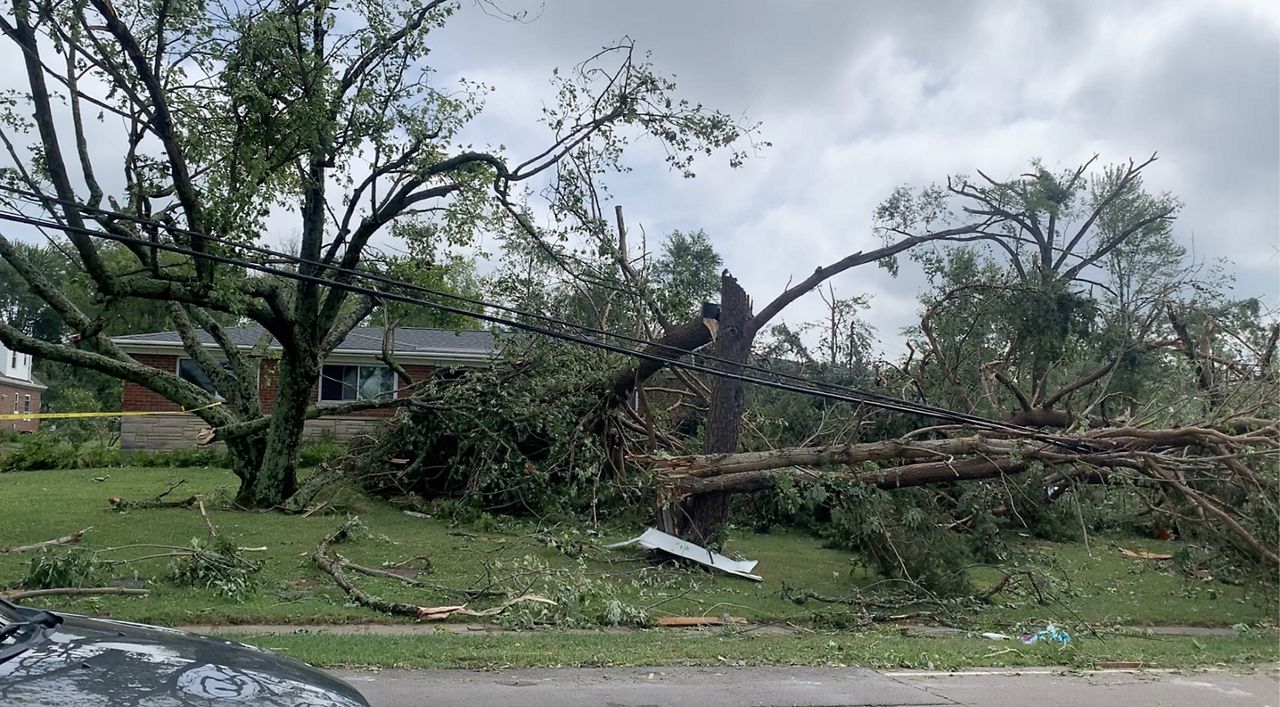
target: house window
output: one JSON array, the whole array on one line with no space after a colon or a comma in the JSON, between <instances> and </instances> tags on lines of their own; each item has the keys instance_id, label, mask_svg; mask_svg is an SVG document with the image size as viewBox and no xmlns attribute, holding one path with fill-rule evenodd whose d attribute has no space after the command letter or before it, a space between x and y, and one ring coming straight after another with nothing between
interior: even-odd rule
<instances>
[{"instance_id":1,"label":"house window","mask_svg":"<svg viewBox=\"0 0 1280 707\"><path fill-rule=\"evenodd\" d=\"M16 369L18 362L18 353L16 350L11 352L11 365L10 363L12 369Z\"/></svg>"},{"instance_id":2,"label":"house window","mask_svg":"<svg viewBox=\"0 0 1280 707\"><path fill-rule=\"evenodd\" d=\"M332 402L379 399L392 397L395 389L395 377L390 368L383 366L323 365L319 391L319 400L323 402Z\"/></svg>"},{"instance_id":3,"label":"house window","mask_svg":"<svg viewBox=\"0 0 1280 707\"><path fill-rule=\"evenodd\" d=\"M195 360L187 358L179 358L177 374L181 379L191 383L201 388L210 394L217 395L217 392L212 381L206 373Z\"/></svg>"},{"instance_id":4,"label":"house window","mask_svg":"<svg viewBox=\"0 0 1280 707\"><path fill-rule=\"evenodd\" d=\"M31 397L28 393L28 395L24 395L23 404L23 413L30 413L31 409Z\"/></svg>"}]
</instances>

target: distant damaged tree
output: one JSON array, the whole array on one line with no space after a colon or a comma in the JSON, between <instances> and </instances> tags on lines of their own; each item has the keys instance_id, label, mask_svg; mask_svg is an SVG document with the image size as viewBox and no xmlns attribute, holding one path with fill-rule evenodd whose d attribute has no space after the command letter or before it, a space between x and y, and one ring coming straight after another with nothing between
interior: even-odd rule
<instances>
[{"instance_id":1,"label":"distant damaged tree","mask_svg":"<svg viewBox=\"0 0 1280 707\"><path fill-rule=\"evenodd\" d=\"M465 242L475 230L513 221L530 237L529 220L511 194L516 185L537 178L558 180L556 166L569 152L593 145L602 169L620 169L623 147L638 136L661 142L672 167L688 174L694 155L729 147L734 164L744 155L732 147L750 131L725 115L672 97L674 84L637 58L629 41L608 47L574 70L555 77L560 99L542 117L552 135L545 149L521 161L456 146L460 130L479 113L484 86L467 82L446 90L430 79L430 40L459 5L441 0L379 0L356 4L217 1L206 4L12 0L0 26L23 67L27 86L5 97L0 135L9 161L2 172L6 207L68 238L71 260L91 278L97 295L92 303L73 302L49 272L30 261L8 236L0 236L0 255L71 332L58 341L0 323L0 340L13 349L133 381L198 414L229 447L240 486L236 501L246 507L274 507L294 492L298 444L306 418L389 404L387 400L359 401L335 408L316 408L311 392L325 358L379 302L338 288L359 279L348 270L385 266L371 258L370 241L397 223L428 224L427 232L448 243ZM103 328L103 313L139 301L165 302L187 353L209 374L217 394L135 360L112 343ZM294 218L301 264L284 263L304 280L261 276L205 258L244 255L234 244L257 244L279 225L267 225L271 214ZM257 350L243 351L227 336L226 322L243 318L258 323L279 344L278 393L271 412L260 409L257 392ZM127 239L127 258L104 259L101 235ZM146 242L179 245L197 254L191 258L149 247ZM219 345L216 354L198 344L201 330Z\"/></svg>"},{"instance_id":2,"label":"distant damaged tree","mask_svg":"<svg viewBox=\"0 0 1280 707\"><path fill-rule=\"evenodd\" d=\"M1147 192L1141 175L1157 158L1096 168L1096 157L1079 166L1056 174L1033 160L1030 172L1001 182L979 171L979 178L953 177L946 184L913 192L902 189L880 207L883 219L912 228L958 213L1000 218L999 226L974 235L964 246L917 250L914 254L936 287L925 297L911 364L916 386L948 405L991 413L983 402L998 400L997 389L1011 396L1013 421L1032 426L1068 427L1076 417L1060 407L1075 394L1113 373L1117 366L1167 339L1154 324L1162 302L1188 286L1194 270L1184 263L1184 251L1172 237L1172 225L1181 204L1172 196Z\"/></svg>"}]
</instances>

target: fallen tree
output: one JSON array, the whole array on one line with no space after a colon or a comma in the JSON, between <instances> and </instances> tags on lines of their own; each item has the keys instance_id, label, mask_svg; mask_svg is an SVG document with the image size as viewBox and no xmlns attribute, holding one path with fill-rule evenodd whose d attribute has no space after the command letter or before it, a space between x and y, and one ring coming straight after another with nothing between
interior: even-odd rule
<instances>
[{"instance_id":1,"label":"fallen tree","mask_svg":"<svg viewBox=\"0 0 1280 707\"><path fill-rule=\"evenodd\" d=\"M1081 436L1018 435L985 433L942 439L903 439L738 453L665 457L637 455L632 460L647 464L657 473L663 502L668 504L704 494L755 492L771 488L781 479L856 482L886 490L1005 477L1028 472L1033 469L1050 471L1045 483L1091 482L1119 477L1142 481L1146 486L1175 494L1202 519L1219 525L1244 551L1271 565L1280 566L1280 553L1259 538L1257 529L1274 520L1275 506L1267 503L1268 517L1254 517L1242 507L1249 499L1273 499L1277 484L1276 463L1280 458L1280 427L1273 423L1240 434L1204 426L1164 429L1117 428L1095 429ZM888 463L882 467L869 467L874 463Z\"/></svg>"}]
</instances>

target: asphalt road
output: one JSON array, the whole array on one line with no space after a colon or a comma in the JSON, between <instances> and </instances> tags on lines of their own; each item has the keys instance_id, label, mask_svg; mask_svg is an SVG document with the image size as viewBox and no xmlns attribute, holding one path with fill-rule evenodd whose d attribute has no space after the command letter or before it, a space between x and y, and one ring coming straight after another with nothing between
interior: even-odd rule
<instances>
[{"instance_id":1,"label":"asphalt road","mask_svg":"<svg viewBox=\"0 0 1280 707\"><path fill-rule=\"evenodd\" d=\"M564 707L657 707L676 706L711 707L922 707L928 705L959 705L1056 707L1060 706L1135 707L1150 705L1211 707L1261 706L1280 707L1280 681L1275 673L1240 676L1222 672L1180 674L1170 673L1102 671L1071 674L1051 669L949 673L915 672L879 672L858 668L691 668L547 669L497 671L429 670L335 671L364 693L374 707L414 707L418 705Z\"/></svg>"}]
</instances>

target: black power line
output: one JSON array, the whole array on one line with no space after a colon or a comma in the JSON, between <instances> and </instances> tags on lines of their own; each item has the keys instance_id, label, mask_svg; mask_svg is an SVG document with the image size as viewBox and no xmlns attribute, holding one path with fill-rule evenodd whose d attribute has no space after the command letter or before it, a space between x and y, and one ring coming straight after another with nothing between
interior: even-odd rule
<instances>
[{"instance_id":1,"label":"black power line","mask_svg":"<svg viewBox=\"0 0 1280 707\"><path fill-rule=\"evenodd\" d=\"M447 298L474 306L502 311L551 324L667 351L677 357L693 355L692 351L624 334L566 321L504 305L476 299L403 281L383 275L283 253L260 246L238 243L224 238L200 234L173 225L120 212L93 207L52 196L0 185L0 191L15 193L27 198L68 205L79 210L147 226L157 227L170 232L256 253L288 262L303 264L434 296ZM697 355L704 360L735 367L778 378L847 394L866 404L902 411L902 406L909 406L915 414L992 429L1034 435L1034 430L1001 421L898 398L854 387L819 381L746 363L733 362L713 355L702 353ZM669 362L671 357L644 357ZM90 235L107 236L96 231L89 231ZM49 225L53 228L67 229L61 225ZM146 240L147 246L156 246L154 242ZM328 280L322 281L334 285L339 285Z\"/></svg>"},{"instance_id":2,"label":"black power line","mask_svg":"<svg viewBox=\"0 0 1280 707\"><path fill-rule=\"evenodd\" d=\"M1046 442L1076 450L1077 445L1061 441L1020 426L851 388L845 393L810 387L815 384L837 388L841 387L709 356L707 359L802 382L801 386L734 373L591 339L444 304L268 266L245 260L140 238L82 228L10 212L0 212L0 219L39 227L50 228L209 260L294 280L313 283L379 298L427 307L636 358L660 362L672 367L741 381L788 392L804 394L842 402L855 403L1000 431L1029 435ZM288 261L306 263L333 268L351 275L381 280L389 284L459 299L478 306L510 311L532 318L650 345L671 351L677 356L689 355L689 351L518 310L426 288L372 273L338 267L261 248L204 236L205 240L260 253ZM168 224L155 222L159 226L168 228ZM2 187L6 191L21 191Z\"/></svg>"}]
</instances>

